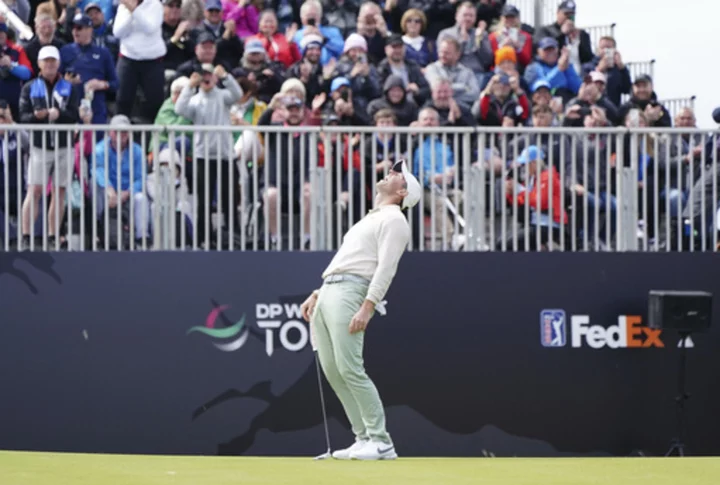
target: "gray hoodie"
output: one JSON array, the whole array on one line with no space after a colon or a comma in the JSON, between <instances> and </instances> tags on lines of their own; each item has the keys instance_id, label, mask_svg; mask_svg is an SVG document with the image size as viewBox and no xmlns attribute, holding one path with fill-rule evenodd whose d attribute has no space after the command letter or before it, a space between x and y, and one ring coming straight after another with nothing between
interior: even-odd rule
<instances>
[{"instance_id":1,"label":"gray hoodie","mask_svg":"<svg viewBox=\"0 0 720 485\"><path fill-rule=\"evenodd\" d=\"M194 89L188 85L183 89L175 105L175 113L189 120L195 125L214 126L231 126L230 113L230 107L242 97L243 93L241 88L232 76L228 75L223 81L226 88L221 90L217 86L207 93L201 89L194 95ZM234 160L233 137L232 131L197 131L194 135L194 153L201 159L208 158L214 160Z\"/></svg>"}]
</instances>

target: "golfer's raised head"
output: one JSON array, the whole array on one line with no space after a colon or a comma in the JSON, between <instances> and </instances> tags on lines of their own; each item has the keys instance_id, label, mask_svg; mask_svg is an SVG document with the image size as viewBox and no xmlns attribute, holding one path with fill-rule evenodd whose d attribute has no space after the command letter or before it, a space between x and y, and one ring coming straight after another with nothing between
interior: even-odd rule
<instances>
[{"instance_id":1,"label":"golfer's raised head","mask_svg":"<svg viewBox=\"0 0 720 485\"><path fill-rule=\"evenodd\" d=\"M405 160L400 160L394 164L392 168L393 171L402 174L406 184L407 193L403 199L402 208L410 208L416 205L420 200L422 193L422 189L420 184L413 174L408 169Z\"/></svg>"}]
</instances>

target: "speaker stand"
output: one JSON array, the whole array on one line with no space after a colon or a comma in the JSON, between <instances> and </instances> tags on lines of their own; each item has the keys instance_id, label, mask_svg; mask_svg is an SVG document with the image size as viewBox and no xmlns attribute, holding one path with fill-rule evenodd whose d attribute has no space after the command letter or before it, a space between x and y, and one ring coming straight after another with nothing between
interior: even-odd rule
<instances>
[{"instance_id":1,"label":"speaker stand","mask_svg":"<svg viewBox=\"0 0 720 485\"><path fill-rule=\"evenodd\" d=\"M686 364L686 340L692 332L683 330L678 332L680 336L680 353L678 375L678 394L675 399L676 401L677 430L676 437L672 440L670 450L665 454L666 458L675 454L680 457L684 457L686 453L686 445L684 444L685 428L685 401L689 399L690 395L686 393L685 386Z\"/></svg>"}]
</instances>

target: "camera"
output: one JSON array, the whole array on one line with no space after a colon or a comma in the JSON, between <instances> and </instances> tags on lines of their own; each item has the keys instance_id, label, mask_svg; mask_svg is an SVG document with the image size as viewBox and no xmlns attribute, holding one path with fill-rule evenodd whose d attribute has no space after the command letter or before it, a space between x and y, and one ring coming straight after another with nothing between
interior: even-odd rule
<instances>
[{"instance_id":1,"label":"camera","mask_svg":"<svg viewBox=\"0 0 720 485\"><path fill-rule=\"evenodd\" d=\"M317 22L315 18L309 18L307 22L308 26L313 26L313 27L317 25Z\"/></svg>"},{"instance_id":2,"label":"camera","mask_svg":"<svg viewBox=\"0 0 720 485\"><path fill-rule=\"evenodd\" d=\"M345 102L349 102L350 95L350 91L346 89L342 89L340 95L341 99L345 101Z\"/></svg>"}]
</instances>

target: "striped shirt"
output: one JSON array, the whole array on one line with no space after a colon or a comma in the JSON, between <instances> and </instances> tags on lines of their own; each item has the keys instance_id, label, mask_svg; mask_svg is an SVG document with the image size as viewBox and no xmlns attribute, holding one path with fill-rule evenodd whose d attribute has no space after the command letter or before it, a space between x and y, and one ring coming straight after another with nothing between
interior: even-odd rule
<instances>
[{"instance_id":1,"label":"striped shirt","mask_svg":"<svg viewBox=\"0 0 720 485\"><path fill-rule=\"evenodd\" d=\"M411 233L408 222L398 205L386 205L372 210L345 234L342 245L322 275L323 279L332 274L353 274L370 280L366 299L376 304L382 302L396 272L399 261L410 240Z\"/></svg>"}]
</instances>

